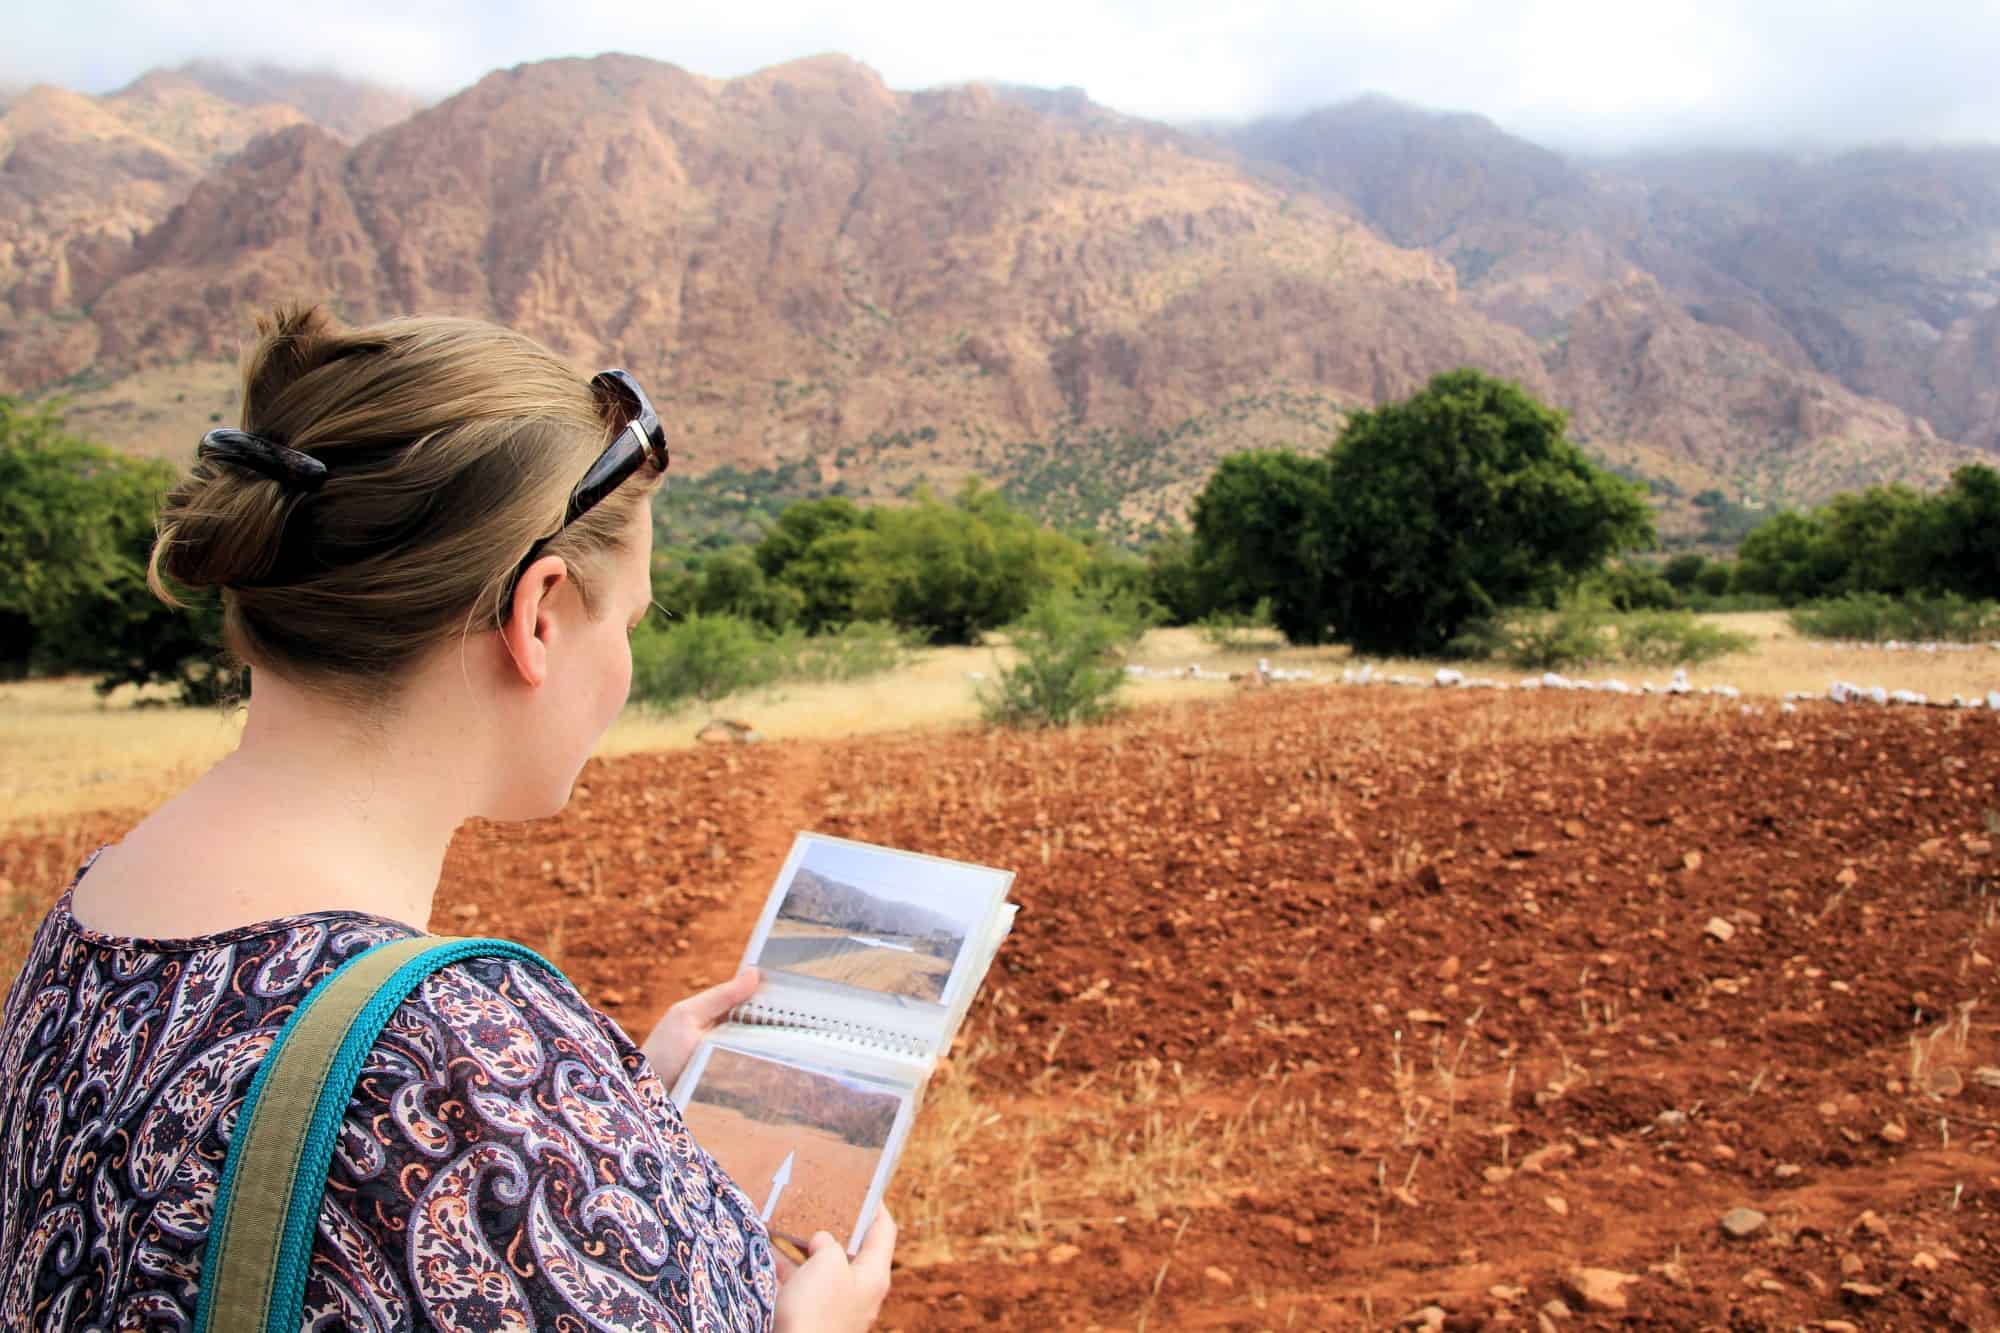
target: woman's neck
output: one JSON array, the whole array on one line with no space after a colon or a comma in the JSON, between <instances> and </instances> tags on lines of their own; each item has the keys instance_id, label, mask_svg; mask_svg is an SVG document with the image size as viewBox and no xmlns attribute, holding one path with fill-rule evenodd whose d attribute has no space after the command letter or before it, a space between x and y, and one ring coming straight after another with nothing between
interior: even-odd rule
<instances>
[{"instance_id":1,"label":"woman's neck","mask_svg":"<svg viewBox=\"0 0 2000 1333\"><path fill-rule=\"evenodd\" d=\"M239 748L106 852L78 886L72 908L81 925L106 933L151 938L191 937L305 912L343 910L373 914L423 928L429 919L441 868L453 834L479 802L468 786L464 740L454 744L408 715L387 726L368 725L279 681L260 679Z\"/></svg>"}]
</instances>

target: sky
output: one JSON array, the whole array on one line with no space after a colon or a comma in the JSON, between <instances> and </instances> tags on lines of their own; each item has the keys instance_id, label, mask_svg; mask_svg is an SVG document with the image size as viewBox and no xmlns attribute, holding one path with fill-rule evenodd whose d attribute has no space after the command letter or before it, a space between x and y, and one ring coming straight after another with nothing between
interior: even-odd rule
<instances>
[{"instance_id":1,"label":"sky","mask_svg":"<svg viewBox=\"0 0 2000 1333\"><path fill-rule=\"evenodd\" d=\"M806 55L838 50L872 67L898 90L983 80L1085 89L1095 101L1130 114L1174 121L1254 119L1379 93L1431 108L1482 112L1510 131L1556 148L1585 152L1687 146L1835 148L1864 143L2000 142L2000 4L1993 0L1329 0L1017 0L990 6L939 5L935 0L739 0L722 6L633 0L347 0L339 5L221 4L200 0L73 0L14 6L0 51L0 86L45 81L91 93L109 92L147 69L199 57L336 70L441 98L493 69L550 57L620 51L666 60L703 76L730 77Z\"/></svg>"}]
</instances>

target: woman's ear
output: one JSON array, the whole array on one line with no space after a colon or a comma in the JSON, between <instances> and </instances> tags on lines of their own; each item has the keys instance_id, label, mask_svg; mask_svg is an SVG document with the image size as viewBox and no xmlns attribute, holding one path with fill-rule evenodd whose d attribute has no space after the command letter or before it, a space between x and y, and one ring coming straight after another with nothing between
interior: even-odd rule
<instances>
[{"instance_id":1,"label":"woman's ear","mask_svg":"<svg viewBox=\"0 0 2000 1333\"><path fill-rule=\"evenodd\" d=\"M560 556L546 555L530 564L518 581L501 634L510 656L523 682L531 687L539 687L547 680L549 650L557 635L552 603L556 591L567 579L566 565Z\"/></svg>"}]
</instances>

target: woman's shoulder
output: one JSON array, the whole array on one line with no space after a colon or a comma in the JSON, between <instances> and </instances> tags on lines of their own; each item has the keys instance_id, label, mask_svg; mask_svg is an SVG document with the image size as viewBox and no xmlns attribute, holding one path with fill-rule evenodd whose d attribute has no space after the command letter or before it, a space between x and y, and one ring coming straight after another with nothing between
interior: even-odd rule
<instances>
[{"instance_id":1,"label":"woman's shoulder","mask_svg":"<svg viewBox=\"0 0 2000 1333\"><path fill-rule=\"evenodd\" d=\"M424 980L395 1011L367 1058L337 1150L327 1203L356 1222L338 1266L355 1273L377 1269L413 1275L408 1299L441 1326L534 1325L580 1310L604 1327L647 1325L765 1328L776 1296L768 1241L746 1201L694 1143L634 1044L558 973L520 957L468 957L451 962ZM437 1286L425 1276L447 1255L452 1281Z\"/></svg>"}]
</instances>

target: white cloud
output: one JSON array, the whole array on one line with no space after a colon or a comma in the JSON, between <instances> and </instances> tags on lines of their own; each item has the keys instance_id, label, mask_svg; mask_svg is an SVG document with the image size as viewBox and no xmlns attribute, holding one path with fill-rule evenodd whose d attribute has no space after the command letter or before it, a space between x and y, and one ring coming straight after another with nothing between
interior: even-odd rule
<instances>
[{"instance_id":1,"label":"white cloud","mask_svg":"<svg viewBox=\"0 0 2000 1333\"><path fill-rule=\"evenodd\" d=\"M1170 119L1234 118L1319 105L1375 90L1426 106L1481 111L1514 130L1556 145L1605 148L1671 139L1744 143L2000 137L2000 96L1989 67L2000 46L2000 9L1986 0L1821 0L1810 8L1777 0L1656 0L1636 6L1595 0L1315 0L1153 0L1020 0L977 8L898 0L833 5L820 0L743 0L731 5L661 5L628 0L499 0L352 0L337 7L223 4L208 0L80 0L28 7L11 17L0 82L46 80L101 93L153 67L199 56L333 68L442 96L499 67L555 56L625 50L721 77L801 56L836 49L864 61L904 89L979 78L1081 87L1118 110Z\"/></svg>"}]
</instances>

